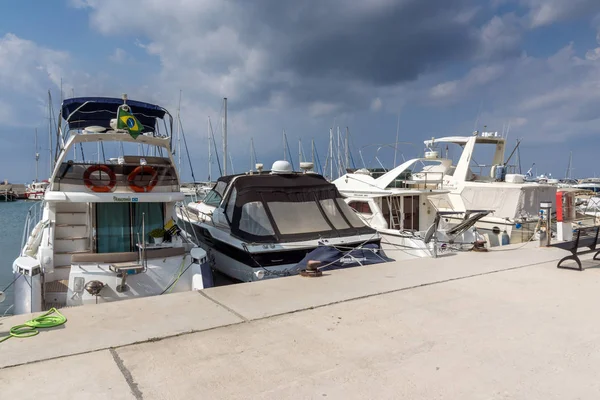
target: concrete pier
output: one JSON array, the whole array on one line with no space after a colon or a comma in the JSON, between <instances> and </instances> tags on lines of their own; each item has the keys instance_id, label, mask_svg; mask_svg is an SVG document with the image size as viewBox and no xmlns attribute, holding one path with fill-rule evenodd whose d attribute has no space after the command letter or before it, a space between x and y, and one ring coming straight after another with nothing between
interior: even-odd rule
<instances>
[{"instance_id":1,"label":"concrete pier","mask_svg":"<svg viewBox=\"0 0 600 400\"><path fill-rule=\"evenodd\" d=\"M585 261L585 272L556 269L556 261L567 253L557 249L538 248L533 244L507 246L488 253L463 253L436 259L422 259L328 272L321 278L292 277L122 302L64 309L68 322L62 327L42 331L38 336L24 339L12 338L0 344L0 394L1 398L160 399L403 399L600 399L600 319L597 310L600 298L600 270L597 262ZM0 320L0 337L12 326L27 320L32 316L16 316Z\"/></svg>"}]
</instances>

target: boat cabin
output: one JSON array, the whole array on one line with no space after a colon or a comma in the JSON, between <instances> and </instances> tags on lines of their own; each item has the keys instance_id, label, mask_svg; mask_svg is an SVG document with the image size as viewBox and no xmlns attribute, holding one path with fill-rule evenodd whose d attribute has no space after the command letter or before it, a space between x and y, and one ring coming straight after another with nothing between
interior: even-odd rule
<instances>
[{"instance_id":1,"label":"boat cabin","mask_svg":"<svg viewBox=\"0 0 600 400\"><path fill-rule=\"evenodd\" d=\"M232 235L242 240L257 243L287 242L347 236L352 235L375 233L373 229L367 227L344 202L336 187L320 175L312 173L296 173L274 174L267 171L258 173L220 177L215 186L206 196L204 203L217 206L212 215L215 224L229 227Z\"/></svg>"}]
</instances>

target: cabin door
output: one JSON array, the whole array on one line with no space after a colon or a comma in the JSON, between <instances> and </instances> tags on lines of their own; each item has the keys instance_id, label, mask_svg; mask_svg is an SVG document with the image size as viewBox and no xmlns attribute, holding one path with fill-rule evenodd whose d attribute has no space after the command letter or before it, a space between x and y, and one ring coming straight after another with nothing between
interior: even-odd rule
<instances>
[{"instance_id":1,"label":"cabin door","mask_svg":"<svg viewBox=\"0 0 600 400\"><path fill-rule=\"evenodd\" d=\"M419 230L419 196L403 196L403 215L402 228L405 230Z\"/></svg>"},{"instance_id":2,"label":"cabin door","mask_svg":"<svg viewBox=\"0 0 600 400\"><path fill-rule=\"evenodd\" d=\"M156 228L162 228L164 224L164 203L96 203L96 252L101 253L128 252L137 250L136 244L143 241L149 242L149 232Z\"/></svg>"},{"instance_id":3,"label":"cabin door","mask_svg":"<svg viewBox=\"0 0 600 400\"><path fill-rule=\"evenodd\" d=\"M131 251L131 215L129 203L97 203L96 210L96 233L97 253L103 253L127 252Z\"/></svg>"}]
</instances>

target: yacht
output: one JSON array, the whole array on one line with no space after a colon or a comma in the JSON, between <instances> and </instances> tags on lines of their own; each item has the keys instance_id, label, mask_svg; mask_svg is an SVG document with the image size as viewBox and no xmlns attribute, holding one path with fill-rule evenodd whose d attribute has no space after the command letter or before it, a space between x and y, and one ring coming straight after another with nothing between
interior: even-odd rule
<instances>
[{"instance_id":1,"label":"yacht","mask_svg":"<svg viewBox=\"0 0 600 400\"><path fill-rule=\"evenodd\" d=\"M212 268L236 280L245 282L290 275L299 273L298 266L305 256L318 248L329 247L345 252L354 249L370 249L378 253L381 238L375 230L365 225L344 201L334 185L327 181L323 176L310 172L294 172L288 161L276 161L270 171L262 171L262 165L258 165L258 170L245 174L223 176L218 179L214 187L200 203L190 203L178 209L180 225L197 243L207 251Z\"/></svg>"},{"instance_id":2,"label":"yacht","mask_svg":"<svg viewBox=\"0 0 600 400\"><path fill-rule=\"evenodd\" d=\"M571 186L577 189L591 191L596 193L600 192L600 178L586 178L578 181L579 182Z\"/></svg>"},{"instance_id":3,"label":"yacht","mask_svg":"<svg viewBox=\"0 0 600 400\"><path fill-rule=\"evenodd\" d=\"M509 243L525 242L531 239L537 227L540 202L545 201L555 203L557 185L526 182L525 175L513 173L509 165L510 157L505 161L505 153L506 139L495 132L476 132L471 136L457 136L433 138L424 142L427 150L439 156L444 147L448 149L449 145L459 145L462 149L461 155L456 165L452 165L447 157L442 164L446 169L442 184L448 193L428 197L431 203L439 212L465 212L469 210L492 210L491 214L480 219L475 225L480 233L484 234L489 244L493 246ZM448 215L442 219L441 227L462 222L462 216ZM487 153L492 156L492 163L481 163L479 158Z\"/></svg>"},{"instance_id":4,"label":"yacht","mask_svg":"<svg viewBox=\"0 0 600 400\"><path fill-rule=\"evenodd\" d=\"M450 168L450 160L441 160L436 157L436 153L428 152L425 158L412 159L376 178L365 168L342 176L333 182L344 198L345 202L356 212L367 225L377 230L382 237L381 244L382 249L396 260L420 257L435 257L452 247L472 247L475 242L482 239L472 227L480 219L489 214L487 210L472 210L465 215L460 213L463 220L459 226L443 230L439 229L441 217L429 201L430 196L450 193L447 189L441 189L445 172ZM444 217L454 215L459 213L445 212Z\"/></svg>"},{"instance_id":5,"label":"yacht","mask_svg":"<svg viewBox=\"0 0 600 400\"><path fill-rule=\"evenodd\" d=\"M171 148L172 119L168 111L157 105L129 100L123 95L123 99L98 97L70 98L62 103L57 136L59 149L44 199L30 210L25 225L23 249L13 264L15 279L15 312L19 314L40 311L50 308L107 302L168 293L202 289L212 284L206 253L184 237L175 223L175 204L185 197L180 191L179 176L174 166Z\"/></svg>"},{"instance_id":6,"label":"yacht","mask_svg":"<svg viewBox=\"0 0 600 400\"><path fill-rule=\"evenodd\" d=\"M25 195L28 200L42 200L44 196L46 190L49 185L48 179L41 182L35 181L28 185L25 192Z\"/></svg>"}]
</instances>

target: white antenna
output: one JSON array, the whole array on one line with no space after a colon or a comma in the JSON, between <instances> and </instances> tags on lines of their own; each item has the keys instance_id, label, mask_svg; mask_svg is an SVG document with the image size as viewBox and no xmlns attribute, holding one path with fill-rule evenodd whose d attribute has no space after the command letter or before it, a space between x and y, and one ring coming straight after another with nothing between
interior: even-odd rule
<instances>
[{"instance_id":1,"label":"white antenna","mask_svg":"<svg viewBox=\"0 0 600 400\"><path fill-rule=\"evenodd\" d=\"M301 138L299 138L298 156L299 158L298 160L299 164L298 165L303 162L302 153L302 149Z\"/></svg>"},{"instance_id":2,"label":"white antenna","mask_svg":"<svg viewBox=\"0 0 600 400\"><path fill-rule=\"evenodd\" d=\"M477 129L479 121L481 111L483 100L481 100L479 106L476 118L474 125L473 131L477 131Z\"/></svg>"},{"instance_id":3,"label":"white antenna","mask_svg":"<svg viewBox=\"0 0 600 400\"><path fill-rule=\"evenodd\" d=\"M285 129L283 129L283 138L282 136L283 144L283 160L286 161L287 161L287 152L288 154L287 147L287 141Z\"/></svg>"},{"instance_id":4,"label":"white antenna","mask_svg":"<svg viewBox=\"0 0 600 400\"><path fill-rule=\"evenodd\" d=\"M313 164L314 166L315 160L315 153L314 138L312 138L311 141L311 161Z\"/></svg>"},{"instance_id":5,"label":"white antenna","mask_svg":"<svg viewBox=\"0 0 600 400\"><path fill-rule=\"evenodd\" d=\"M224 98L224 110L223 131L223 156L224 160L223 175L227 175L227 159L228 155L227 148L227 98Z\"/></svg>"}]
</instances>

